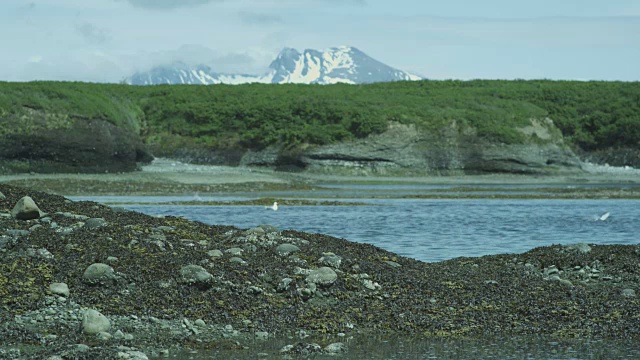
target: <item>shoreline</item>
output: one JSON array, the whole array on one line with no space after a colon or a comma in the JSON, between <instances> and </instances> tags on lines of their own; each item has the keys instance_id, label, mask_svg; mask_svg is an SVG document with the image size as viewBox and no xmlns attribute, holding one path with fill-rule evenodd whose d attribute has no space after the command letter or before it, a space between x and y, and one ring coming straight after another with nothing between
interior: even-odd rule
<instances>
[{"instance_id":1,"label":"shoreline","mask_svg":"<svg viewBox=\"0 0 640 360\"><path fill-rule=\"evenodd\" d=\"M543 185L556 186L582 184L593 185L640 184L640 170L596 165L585 163L586 172L574 174L548 175L494 174L462 175L387 176L379 175L336 175L305 172L296 173L280 172L264 168L219 166L190 164L170 159L156 159L149 165L145 165L140 170L126 173L84 174L65 173L47 174L22 174L0 175L0 183L20 186L62 195L148 195L208 193L226 193L272 191L311 190L326 184L349 185L448 185L452 186L513 185Z\"/></svg>"}]
</instances>

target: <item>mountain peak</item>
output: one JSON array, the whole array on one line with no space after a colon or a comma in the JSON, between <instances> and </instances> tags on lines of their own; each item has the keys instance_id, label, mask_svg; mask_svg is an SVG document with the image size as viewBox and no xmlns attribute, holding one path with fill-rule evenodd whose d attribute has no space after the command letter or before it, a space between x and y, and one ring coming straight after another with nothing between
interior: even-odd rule
<instances>
[{"instance_id":1,"label":"mountain peak","mask_svg":"<svg viewBox=\"0 0 640 360\"><path fill-rule=\"evenodd\" d=\"M313 83L320 84L349 83L353 84L409 80L420 80L421 77L396 69L377 61L355 47L343 45L320 51L313 49L305 49L302 53L293 48L286 47L281 50L269 66L269 72L259 76L215 73L207 66L200 66L187 67L182 63L173 67L169 66L157 67L145 73L137 73L128 79L128 83L136 85L146 85L163 83L194 84L210 84L221 83L236 84L252 82L271 83Z\"/></svg>"}]
</instances>

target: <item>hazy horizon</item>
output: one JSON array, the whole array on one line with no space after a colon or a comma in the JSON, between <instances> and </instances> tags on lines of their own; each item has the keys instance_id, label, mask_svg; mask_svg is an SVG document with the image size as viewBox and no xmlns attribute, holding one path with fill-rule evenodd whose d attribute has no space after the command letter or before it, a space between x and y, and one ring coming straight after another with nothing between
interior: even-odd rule
<instances>
[{"instance_id":1,"label":"hazy horizon","mask_svg":"<svg viewBox=\"0 0 640 360\"><path fill-rule=\"evenodd\" d=\"M640 2L629 0L582 0L519 2L501 0L473 1L453 0L446 3L412 0L401 0L390 2L371 0L233 0L6 0L0 3L0 30L4 35L0 40L3 55L0 59L0 81L60 80L98 82L118 82L136 72L176 62L206 65L221 73L262 74L284 47L321 50L341 46L353 46L375 59L392 67L431 79L523 79L640 81Z\"/></svg>"}]
</instances>

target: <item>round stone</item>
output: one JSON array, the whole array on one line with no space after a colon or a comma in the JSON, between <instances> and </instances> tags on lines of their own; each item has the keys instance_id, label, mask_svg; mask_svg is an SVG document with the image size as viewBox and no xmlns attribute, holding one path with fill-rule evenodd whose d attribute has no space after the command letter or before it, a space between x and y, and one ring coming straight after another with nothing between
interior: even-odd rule
<instances>
[{"instance_id":1,"label":"round stone","mask_svg":"<svg viewBox=\"0 0 640 360\"><path fill-rule=\"evenodd\" d=\"M115 273L112 267L106 264L102 263L94 263L88 267L85 271L83 275L83 279L87 282L93 284L98 283L103 281L115 279Z\"/></svg>"},{"instance_id":2,"label":"round stone","mask_svg":"<svg viewBox=\"0 0 640 360\"><path fill-rule=\"evenodd\" d=\"M106 226L108 225L105 219L103 218L91 218L87 220L86 219L84 226L84 227L89 228L97 228L101 227Z\"/></svg>"},{"instance_id":3,"label":"round stone","mask_svg":"<svg viewBox=\"0 0 640 360\"><path fill-rule=\"evenodd\" d=\"M337 280L337 276L336 272L332 269L328 267L322 267L312 271L306 278L306 281L310 283L314 283L318 285L325 286L329 286L333 284Z\"/></svg>"},{"instance_id":4,"label":"round stone","mask_svg":"<svg viewBox=\"0 0 640 360\"><path fill-rule=\"evenodd\" d=\"M66 283L54 283L50 284L49 289L53 294L60 295L65 297L69 297L70 294L68 286Z\"/></svg>"},{"instance_id":5,"label":"round stone","mask_svg":"<svg viewBox=\"0 0 640 360\"><path fill-rule=\"evenodd\" d=\"M285 243L277 246L274 251L280 256L287 256L293 253L300 251L300 249L298 246L291 244Z\"/></svg>"},{"instance_id":6,"label":"round stone","mask_svg":"<svg viewBox=\"0 0 640 360\"><path fill-rule=\"evenodd\" d=\"M110 321L102 314L96 310L91 309L84 312L82 323L83 332L87 334L97 334L103 332L107 332L110 328Z\"/></svg>"},{"instance_id":7,"label":"round stone","mask_svg":"<svg viewBox=\"0 0 640 360\"><path fill-rule=\"evenodd\" d=\"M201 266L197 265L188 265L180 268L180 275L181 281L185 283L196 284L206 284L210 282L214 277Z\"/></svg>"}]
</instances>

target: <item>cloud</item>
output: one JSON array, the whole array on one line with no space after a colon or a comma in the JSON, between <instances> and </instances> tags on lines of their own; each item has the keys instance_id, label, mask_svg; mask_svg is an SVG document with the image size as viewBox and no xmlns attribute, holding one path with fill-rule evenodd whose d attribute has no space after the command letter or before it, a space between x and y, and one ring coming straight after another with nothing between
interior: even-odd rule
<instances>
[{"instance_id":1,"label":"cloud","mask_svg":"<svg viewBox=\"0 0 640 360\"><path fill-rule=\"evenodd\" d=\"M108 41L109 37L106 31L97 27L90 23L86 22L76 26L76 32L80 34L87 43L94 44L103 44Z\"/></svg>"},{"instance_id":2,"label":"cloud","mask_svg":"<svg viewBox=\"0 0 640 360\"><path fill-rule=\"evenodd\" d=\"M281 16L264 13L259 13L248 11L242 11L238 13L241 20L245 23L251 25L265 25L280 24L284 22L283 18Z\"/></svg>"},{"instance_id":3,"label":"cloud","mask_svg":"<svg viewBox=\"0 0 640 360\"><path fill-rule=\"evenodd\" d=\"M198 6L214 2L221 2L225 0L125 0L133 6L143 8L155 10L164 10L187 7L191 7Z\"/></svg>"},{"instance_id":4,"label":"cloud","mask_svg":"<svg viewBox=\"0 0 640 360\"><path fill-rule=\"evenodd\" d=\"M149 53L144 52L137 54L125 62L135 65L131 72L140 71L147 71L154 67L168 65L178 63L182 63L188 66L203 65L209 65L213 71L221 73L235 73L260 74L266 70L269 61L271 61L273 55L269 53L267 59L264 53L257 50L253 51L239 52L228 51L226 52L217 51L204 46L196 45L183 45L176 49L165 51L157 51Z\"/></svg>"}]
</instances>

